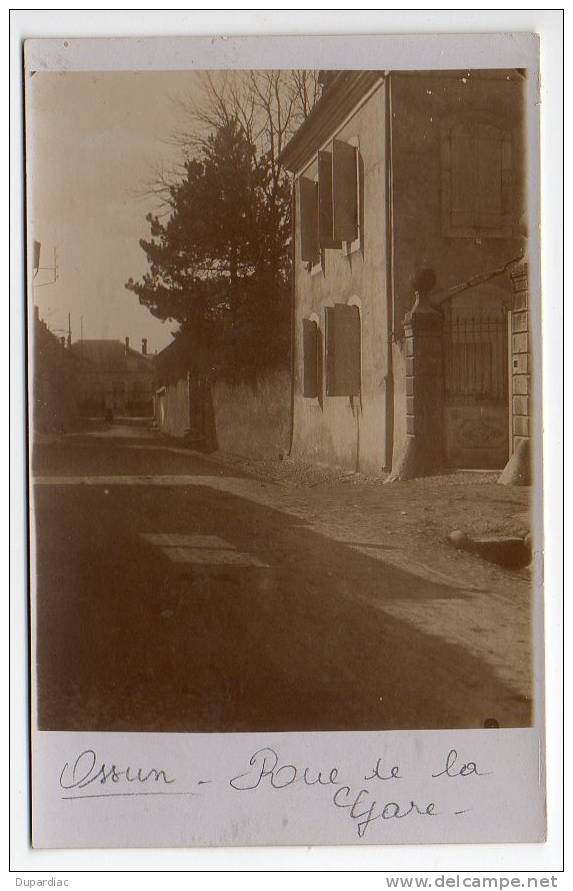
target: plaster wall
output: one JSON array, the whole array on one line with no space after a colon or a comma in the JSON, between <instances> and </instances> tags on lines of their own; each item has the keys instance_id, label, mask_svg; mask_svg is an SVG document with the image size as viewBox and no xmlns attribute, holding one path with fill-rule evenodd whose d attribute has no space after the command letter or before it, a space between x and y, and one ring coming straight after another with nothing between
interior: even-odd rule
<instances>
[{"instance_id":1,"label":"plaster wall","mask_svg":"<svg viewBox=\"0 0 573 891\"><path fill-rule=\"evenodd\" d=\"M228 453L257 459L276 458L288 451L290 427L290 375L283 371L267 375L255 384L227 384L219 381L213 385L211 395L217 448Z\"/></svg>"},{"instance_id":2,"label":"plaster wall","mask_svg":"<svg viewBox=\"0 0 573 891\"><path fill-rule=\"evenodd\" d=\"M413 305L411 278L416 269L430 267L438 279L431 299L439 300L450 287L500 266L519 254L525 243L519 229L520 218L525 211L523 182L524 174L524 82L519 72L513 71L482 72L392 73L392 190L394 307L393 311L394 357L393 367L395 387L394 412L394 462L403 449L405 441L405 352L403 334L403 318ZM442 227L442 191L441 146L443 134L453 121L465 117L470 117L494 124L512 133L513 176L512 231L508 237L446 235ZM509 277L502 277L495 282L507 290L507 298L512 299Z\"/></svg>"},{"instance_id":3,"label":"plaster wall","mask_svg":"<svg viewBox=\"0 0 573 891\"><path fill-rule=\"evenodd\" d=\"M288 451L290 428L290 375L285 371L278 371L262 378L254 384L244 383L230 384L220 381L207 386L201 395L191 386L191 393L186 377L164 386L155 396L155 418L160 430L167 435L179 438L191 435L199 417L203 417L203 429L198 431L204 436L208 448L255 459L276 458ZM203 406L196 403L199 399L203 400Z\"/></svg>"},{"instance_id":4,"label":"plaster wall","mask_svg":"<svg viewBox=\"0 0 573 891\"><path fill-rule=\"evenodd\" d=\"M188 432L190 424L189 407L189 389L187 379L183 378L162 389L155 397L155 419L161 431L169 436L182 437Z\"/></svg>"},{"instance_id":5,"label":"plaster wall","mask_svg":"<svg viewBox=\"0 0 573 891\"><path fill-rule=\"evenodd\" d=\"M387 269L386 228L385 86L383 82L334 136L348 142L357 141L360 161L360 241L348 256L344 247L322 251L322 263L309 270L300 257L300 207L295 208L295 250L294 413L292 454L304 460L370 473L378 473L387 464L386 445L387 355L388 341L386 273ZM336 303L359 305L361 320L361 393L359 397L327 396L325 388L324 336L325 332L325 308ZM306 317L318 323L322 357L318 398L308 398L303 396L303 321ZM301 172L309 178L316 176L316 165L312 164Z\"/></svg>"}]
</instances>

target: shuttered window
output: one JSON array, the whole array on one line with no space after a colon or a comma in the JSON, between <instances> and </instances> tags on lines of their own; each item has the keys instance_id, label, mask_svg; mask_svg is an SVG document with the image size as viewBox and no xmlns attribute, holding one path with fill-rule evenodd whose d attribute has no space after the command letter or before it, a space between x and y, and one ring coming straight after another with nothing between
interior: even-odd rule
<instances>
[{"instance_id":1,"label":"shuttered window","mask_svg":"<svg viewBox=\"0 0 573 891\"><path fill-rule=\"evenodd\" d=\"M302 261L314 264L320 260L320 250L341 248L343 242L351 243L359 237L359 201L358 150L354 145L333 139L331 151L319 151L317 157L318 181L302 176L298 179L300 218L300 251Z\"/></svg>"},{"instance_id":2,"label":"shuttered window","mask_svg":"<svg viewBox=\"0 0 573 891\"><path fill-rule=\"evenodd\" d=\"M319 394L319 361L318 338L318 326L316 322L309 319L303 319L303 396L309 398L316 398Z\"/></svg>"},{"instance_id":3,"label":"shuttered window","mask_svg":"<svg viewBox=\"0 0 573 891\"><path fill-rule=\"evenodd\" d=\"M354 396L360 394L361 382L361 336L360 315L358 307L344 304L337 304L326 308L326 392L327 396Z\"/></svg>"},{"instance_id":4,"label":"shuttered window","mask_svg":"<svg viewBox=\"0 0 573 891\"><path fill-rule=\"evenodd\" d=\"M357 147L336 139L333 142L332 156L333 174L333 236L335 240L340 241L353 242L358 236L358 187L357 164Z\"/></svg>"},{"instance_id":5,"label":"shuttered window","mask_svg":"<svg viewBox=\"0 0 573 891\"><path fill-rule=\"evenodd\" d=\"M333 152L321 151L318 154L318 201L319 209L318 218L319 246L324 249L341 248L341 242L335 240L333 232Z\"/></svg>"},{"instance_id":6,"label":"shuttered window","mask_svg":"<svg viewBox=\"0 0 573 891\"><path fill-rule=\"evenodd\" d=\"M508 237L511 233L512 191L512 150L511 133L487 123L473 121L457 123L444 134L442 142L442 219L444 235Z\"/></svg>"},{"instance_id":7,"label":"shuttered window","mask_svg":"<svg viewBox=\"0 0 573 891\"><path fill-rule=\"evenodd\" d=\"M299 193L300 239L300 247L301 259L305 262L314 263L319 258L318 229L318 183L306 177L300 177L298 181Z\"/></svg>"}]
</instances>

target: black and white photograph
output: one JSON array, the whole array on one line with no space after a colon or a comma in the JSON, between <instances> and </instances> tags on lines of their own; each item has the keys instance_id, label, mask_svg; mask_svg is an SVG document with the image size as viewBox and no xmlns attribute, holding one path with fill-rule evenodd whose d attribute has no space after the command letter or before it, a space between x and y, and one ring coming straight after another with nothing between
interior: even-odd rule
<instances>
[{"instance_id":1,"label":"black and white photograph","mask_svg":"<svg viewBox=\"0 0 573 891\"><path fill-rule=\"evenodd\" d=\"M436 64L394 64L382 51L342 65L295 67L302 54L276 51L277 64L231 65L210 46L215 64L123 65L128 40L108 45L119 64L86 65L82 40L32 41L26 46L25 103L32 772L36 790L35 844L41 847L116 846L100 798L117 797L124 845L543 841L545 826L541 756L544 724L543 553L538 51L535 35L521 35L523 67L514 67L518 52L467 53L468 67L459 65L461 39L451 35ZM222 782L239 810L222 821L195 816ZM179 776L160 747L202 752ZM155 795L160 816L137 819L137 795ZM368 745L351 765L358 779L344 776L353 738ZM333 830L310 817L328 799ZM244 815L262 793L275 803ZM195 808L192 825L181 830L184 808ZM407 785L417 769L423 797ZM175 39L172 58L184 57Z\"/></svg>"}]
</instances>

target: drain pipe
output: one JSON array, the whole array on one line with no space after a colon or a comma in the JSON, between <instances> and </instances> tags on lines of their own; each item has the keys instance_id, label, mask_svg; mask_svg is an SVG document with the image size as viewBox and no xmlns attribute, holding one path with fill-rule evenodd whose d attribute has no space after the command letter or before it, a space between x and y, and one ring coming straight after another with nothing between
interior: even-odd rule
<instances>
[{"instance_id":1,"label":"drain pipe","mask_svg":"<svg viewBox=\"0 0 573 891\"><path fill-rule=\"evenodd\" d=\"M394 316L394 246L393 223L393 190L392 167L392 108L391 75L390 71L385 71L385 78L386 87L385 96L385 136L386 176L385 180L386 194L386 296L387 322L387 346L386 365L384 378L386 391L385 396L386 419L385 440L385 469L391 472L392 466L394 438L394 391L393 368Z\"/></svg>"},{"instance_id":2,"label":"drain pipe","mask_svg":"<svg viewBox=\"0 0 573 891\"><path fill-rule=\"evenodd\" d=\"M295 263L296 256L295 237L296 222L295 217L296 211L295 190L295 175L293 172L291 192L291 306L291 327L290 350L291 391L290 396L290 425L288 454L290 458L292 453L294 434L294 416L295 394L295 336L296 332L295 323L295 274L296 270Z\"/></svg>"}]
</instances>

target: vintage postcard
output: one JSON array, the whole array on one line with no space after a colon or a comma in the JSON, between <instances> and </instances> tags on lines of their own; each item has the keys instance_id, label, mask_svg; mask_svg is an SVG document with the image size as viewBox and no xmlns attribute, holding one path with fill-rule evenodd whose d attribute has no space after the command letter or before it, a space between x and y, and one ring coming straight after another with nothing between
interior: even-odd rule
<instances>
[{"instance_id":1,"label":"vintage postcard","mask_svg":"<svg viewBox=\"0 0 573 891\"><path fill-rule=\"evenodd\" d=\"M539 49L536 35L334 38L30 40L25 46L25 79L29 373L33 845L40 848L242 845L539 842L545 838L541 439L541 298L539 184Z\"/></svg>"}]
</instances>

